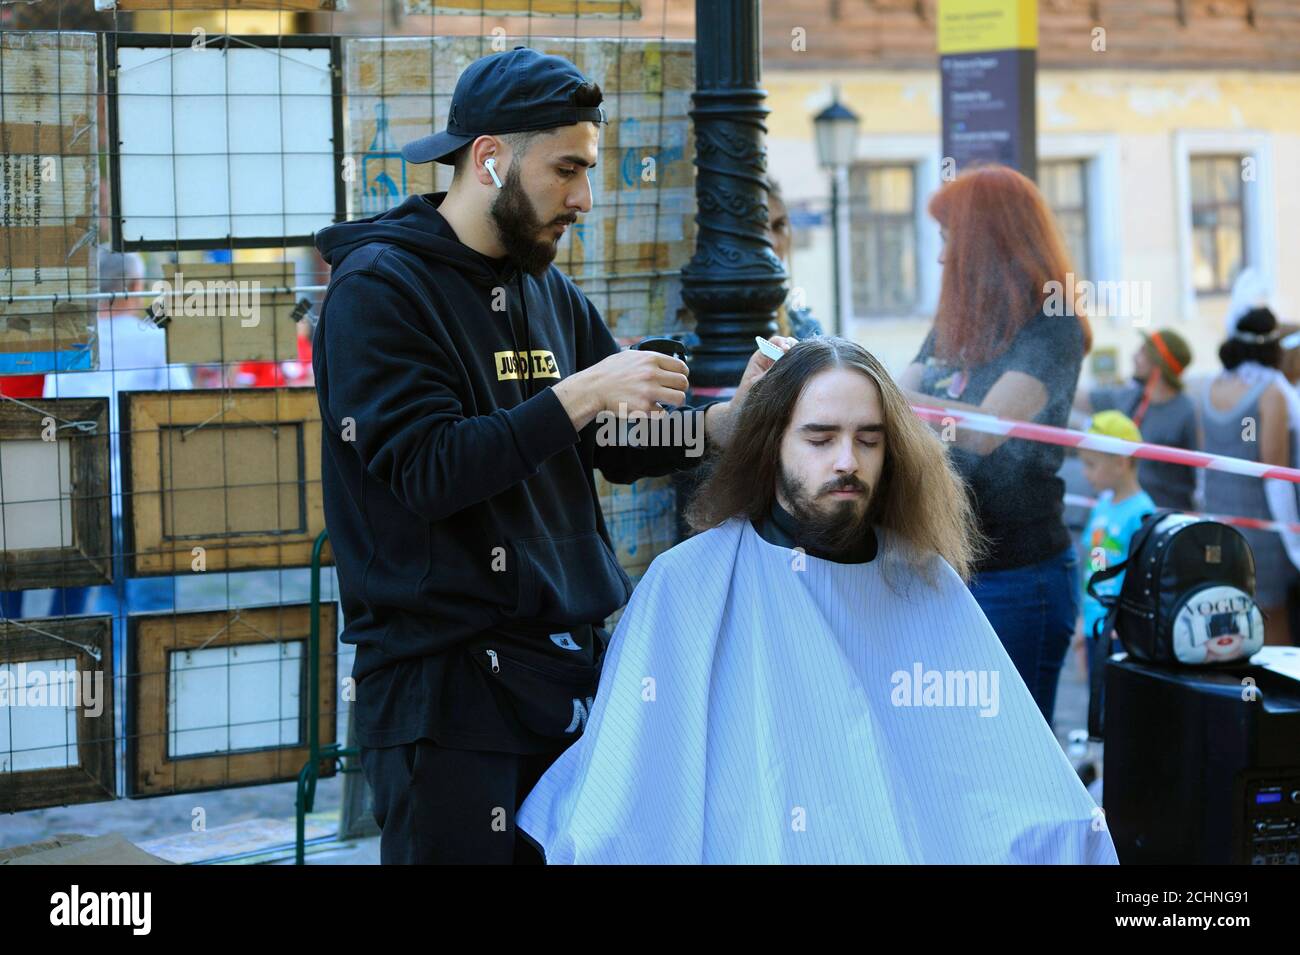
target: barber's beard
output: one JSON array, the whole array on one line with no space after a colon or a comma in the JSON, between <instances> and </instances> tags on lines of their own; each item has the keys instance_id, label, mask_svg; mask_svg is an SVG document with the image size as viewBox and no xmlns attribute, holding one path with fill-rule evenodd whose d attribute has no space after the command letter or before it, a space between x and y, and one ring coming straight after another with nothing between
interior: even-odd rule
<instances>
[{"instance_id":1,"label":"barber's beard","mask_svg":"<svg viewBox=\"0 0 1300 955\"><path fill-rule=\"evenodd\" d=\"M545 273L556 256L558 244L551 229L555 223L543 223L537 215L534 206L522 187L517 162L511 164L502 188L498 192L489 210L507 255L521 269L537 278ZM571 223L575 217L559 220Z\"/></svg>"},{"instance_id":2,"label":"barber's beard","mask_svg":"<svg viewBox=\"0 0 1300 955\"><path fill-rule=\"evenodd\" d=\"M834 482L819 489L815 496L781 466L778 477L778 485L798 526L798 543L806 548L833 555L845 554L860 545L868 533L871 489L855 478ZM863 490L861 498L838 500L828 497L823 493L840 488L858 488Z\"/></svg>"}]
</instances>

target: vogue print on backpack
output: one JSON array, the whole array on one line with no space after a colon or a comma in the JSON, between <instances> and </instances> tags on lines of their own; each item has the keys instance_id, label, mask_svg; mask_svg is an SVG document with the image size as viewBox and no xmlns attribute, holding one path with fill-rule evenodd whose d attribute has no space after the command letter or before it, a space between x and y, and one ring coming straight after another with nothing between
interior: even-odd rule
<instances>
[{"instance_id":1,"label":"vogue print on backpack","mask_svg":"<svg viewBox=\"0 0 1300 955\"><path fill-rule=\"evenodd\" d=\"M1174 655L1179 662L1189 664L1229 662L1248 657L1263 645L1264 633L1262 616L1253 598L1233 586L1212 585L1190 594L1175 613L1172 631Z\"/></svg>"}]
</instances>

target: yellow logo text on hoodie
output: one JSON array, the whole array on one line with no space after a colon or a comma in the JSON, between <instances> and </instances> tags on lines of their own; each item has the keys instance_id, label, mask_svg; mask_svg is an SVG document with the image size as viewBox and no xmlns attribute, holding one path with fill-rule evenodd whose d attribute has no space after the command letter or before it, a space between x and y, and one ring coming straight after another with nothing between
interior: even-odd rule
<instances>
[{"instance_id":1,"label":"yellow logo text on hoodie","mask_svg":"<svg viewBox=\"0 0 1300 955\"><path fill-rule=\"evenodd\" d=\"M561 378L555 356L551 351L538 349L528 352L499 351L494 353L494 360L498 381L535 378Z\"/></svg>"}]
</instances>

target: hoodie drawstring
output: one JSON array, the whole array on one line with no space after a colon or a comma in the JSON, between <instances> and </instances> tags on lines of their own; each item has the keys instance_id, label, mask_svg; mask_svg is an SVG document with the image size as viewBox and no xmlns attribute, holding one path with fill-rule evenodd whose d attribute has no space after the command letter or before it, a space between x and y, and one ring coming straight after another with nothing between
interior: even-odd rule
<instances>
[{"instance_id":1,"label":"hoodie drawstring","mask_svg":"<svg viewBox=\"0 0 1300 955\"><path fill-rule=\"evenodd\" d=\"M526 297L521 273L517 268L514 272L515 283L521 304L525 329L525 350L523 354L523 370L520 374L519 379L524 401L535 393L532 384L532 356L531 325L527 316ZM512 317L507 307L507 321L510 331L512 344L517 361L520 354L519 343Z\"/></svg>"},{"instance_id":2,"label":"hoodie drawstring","mask_svg":"<svg viewBox=\"0 0 1300 955\"><path fill-rule=\"evenodd\" d=\"M528 318L526 303L526 297L522 275L520 271L516 269L515 278L519 292L525 327L525 362L528 373L525 379L525 398L530 397L536 393L533 386L531 325Z\"/></svg>"}]
</instances>

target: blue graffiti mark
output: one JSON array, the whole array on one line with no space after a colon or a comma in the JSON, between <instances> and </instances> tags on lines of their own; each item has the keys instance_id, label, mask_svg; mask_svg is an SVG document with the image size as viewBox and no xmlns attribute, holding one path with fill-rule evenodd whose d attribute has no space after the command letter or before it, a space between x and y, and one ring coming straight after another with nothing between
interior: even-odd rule
<instances>
[{"instance_id":1,"label":"blue graffiti mark","mask_svg":"<svg viewBox=\"0 0 1300 955\"><path fill-rule=\"evenodd\" d=\"M361 159L362 193L362 210L366 215L385 211L397 204L394 200L407 194L406 162L392 140L389 131L386 105L380 101L375 107L376 131L371 143ZM398 161L400 172L400 185L388 174L388 163L394 160ZM376 171L372 172L372 165Z\"/></svg>"},{"instance_id":2,"label":"blue graffiti mark","mask_svg":"<svg viewBox=\"0 0 1300 955\"><path fill-rule=\"evenodd\" d=\"M657 166L663 165L684 158L684 146L681 144L663 149L658 152L641 155L636 147L629 147L625 149L621 167L622 178L625 186L632 187L639 187L641 183L640 172L645 158L653 158Z\"/></svg>"},{"instance_id":3,"label":"blue graffiti mark","mask_svg":"<svg viewBox=\"0 0 1300 955\"><path fill-rule=\"evenodd\" d=\"M363 211L372 212L383 211L393 206L391 201L401 194L397 185L386 171L382 171L367 184L363 196Z\"/></svg>"}]
</instances>

